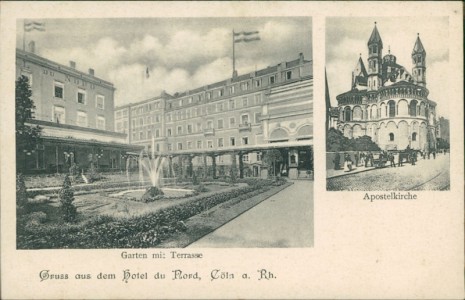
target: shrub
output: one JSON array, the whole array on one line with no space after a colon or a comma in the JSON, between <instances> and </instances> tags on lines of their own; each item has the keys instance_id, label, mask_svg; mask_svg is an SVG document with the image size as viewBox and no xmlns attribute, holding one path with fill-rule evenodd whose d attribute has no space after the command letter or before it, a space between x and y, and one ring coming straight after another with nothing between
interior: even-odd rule
<instances>
[{"instance_id":1,"label":"shrub","mask_svg":"<svg viewBox=\"0 0 465 300\"><path fill-rule=\"evenodd\" d=\"M59 193L59 199L61 204L61 208L63 219L68 222L76 221L75 220L77 213L77 212L76 208L72 202L74 201L74 192L71 186L71 182L69 177L67 174L64 180L63 185L63 186Z\"/></svg>"},{"instance_id":2,"label":"shrub","mask_svg":"<svg viewBox=\"0 0 465 300\"><path fill-rule=\"evenodd\" d=\"M43 223L47 220L47 214L44 212L34 212L27 215L27 226L37 226Z\"/></svg>"},{"instance_id":3,"label":"shrub","mask_svg":"<svg viewBox=\"0 0 465 300\"><path fill-rule=\"evenodd\" d=\"M16 203L19 208L22 208L26 207L28 200L27 190L25 185L24 178L22 174L18 174L16 178Z\"/></svg>"},{"instance_id":4,"label":"shrub","mask_svg":"<svg viewBox=\"0 0 465 300\"><path fill-rule=\"evenodd\" d=\"M159 199L163 198L164 193L160 188L153 186L147 188L145 193L143 194L141 198L141 202L148 203L148 202L152 202Z\"/></svg>"},{"instance_id":5,"label":"shrub","mask_svg":"<svg viewBox=\"0 0 465 300\"><path fill-rule=\"evenodd\" d=\"M206 192L209 190L202 184L200 184L194 188L195 191L199 193Z\"/></svg>"}]
</instances>

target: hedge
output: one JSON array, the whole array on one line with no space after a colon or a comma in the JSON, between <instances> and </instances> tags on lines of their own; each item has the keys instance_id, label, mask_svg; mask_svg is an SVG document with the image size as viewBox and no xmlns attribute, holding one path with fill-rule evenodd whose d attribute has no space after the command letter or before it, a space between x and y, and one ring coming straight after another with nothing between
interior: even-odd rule
<instances>
[{"instance_id":1,"label":"hedge","mask_svg":"<svg viewBox=\"0 0 465 300\"><path fill-rule=\"evenodd\" d=\"M34 226L30 226L19 218L17 226L17 248L22 249L76 248L143 248L155 246L174 233L186 229L182 221L227 201L240 197L237 202L247 199L269 189L273 182L269 180L254 180L248 179L243 181L250 185L216 194L203 196L196 196L193 201L166 208L147 215L123 219L118 219L108 216L99 216L80 225L63 224Z\"/></svg>"}]
</instances>

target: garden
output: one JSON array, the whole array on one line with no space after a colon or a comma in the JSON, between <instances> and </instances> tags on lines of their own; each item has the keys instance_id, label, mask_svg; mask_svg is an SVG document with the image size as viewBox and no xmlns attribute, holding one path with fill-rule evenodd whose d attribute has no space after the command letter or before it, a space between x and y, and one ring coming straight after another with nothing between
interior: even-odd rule
<instances>
[{"instance_id":1,"label":"garden","mask_svg":"<svg viewBox=\"0 0 465 300\"><path fill-rule=\"evenodd\" d=\"M242 179L220 178L188 178L177 180L174 186L164 188L153 197L141 197L154 188L147 182L117 180L117 174L108 174L106 180L103 179L90 184L83 184L73 176L65 175L57 175L43 179L25 178L21 175L17 176L17 249L90 248L135 248L156 247L165 240L187 230L186 220L203 212L209 211L217 206L228 207L236 205L260 194L264 195L274 189L280 190L289 184L282 178L269 179L247 178ZM42 188L26 188L26 182L33 186L42 185L47 182L50 187ZM62 187L56 187L56 183L61 179Z\"/></svg>"}]
</instances>

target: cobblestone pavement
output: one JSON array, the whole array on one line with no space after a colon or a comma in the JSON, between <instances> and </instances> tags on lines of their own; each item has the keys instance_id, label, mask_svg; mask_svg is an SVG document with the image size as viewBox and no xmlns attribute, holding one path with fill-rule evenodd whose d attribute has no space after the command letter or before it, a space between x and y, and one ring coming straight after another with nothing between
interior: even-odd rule
<instances>
[{"instance_id":1,"label":"cobblestone pavement","mask_svg":"<svg viewBox=\"0 0 465 300\"><path fill-rule=\"evenodd\" d=\"M415 165L404 163L403 167L389 167L381 169L376 169L361 173L334 178L327 179L327 191L334 191L346 190L351 191L397 191L432 190L450 190L450 158L449 154L438 154L434 160L432 154L430 159L419 159Z\"/></svg>"},{"instance_id":2,"label":"cobblestone pavement","mask_svg":"<svg viewBox=\"0 0 465 300\"><path fill-rule=\"evenodd\" d=\"M313 247L313 181L303 180L298 180L291 186L274 195L228 223L190 245L188 247L203 248L212 248L216 247L227 248L237 247L242 248L254 247L258 248L265 247L275 248L286 247Z\"/></svg>"}]
</instances>

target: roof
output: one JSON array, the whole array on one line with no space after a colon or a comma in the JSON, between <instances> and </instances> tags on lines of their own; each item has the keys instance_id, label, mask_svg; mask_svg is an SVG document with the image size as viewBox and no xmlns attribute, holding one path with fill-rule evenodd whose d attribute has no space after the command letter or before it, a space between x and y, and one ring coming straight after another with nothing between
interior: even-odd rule
<instances>
[{"instance_id":1,"label":"roof","mask_svg":"<svg viewBox=\"0 0 465 300\"><path fill-rule=\"evenodd\" d=\"M417 38L411 55L419 53L422 54L426 54L426 52L419 37L419 33L417 36Z\"/></svg>"},{"instance_id":2,"label":"roof","mask_svg":"<svg viewBox=\"0 0 465 300\"><path fill-rule=\"evenodd\" d=\"M375 26L372 32L368 42L368 45L376 43L376 44L380 44L381 48L383 46L382 41L379 33L376 26L376 22L375 21Z\"/></svg>"},{"instance_id":3,"label":"roof","mask_svg":"<svg viewBox=\"0 0 465 300\"><path fill-rule=\"evenodd\" d=\"M368 75L368 74L364 65L363 61L361 57L359 57L359 59L354 70L354 75L357 76L363 75L362 76L364 77Z\"/></svg>"}]
</instances>

